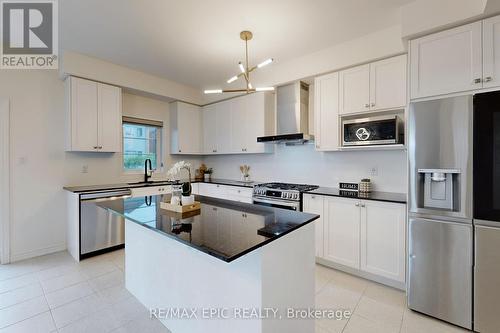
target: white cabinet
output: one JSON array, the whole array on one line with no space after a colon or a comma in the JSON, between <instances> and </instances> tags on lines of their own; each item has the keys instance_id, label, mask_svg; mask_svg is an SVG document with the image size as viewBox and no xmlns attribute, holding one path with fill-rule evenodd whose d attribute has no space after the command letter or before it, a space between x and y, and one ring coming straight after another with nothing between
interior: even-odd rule
<instances>
[{"instance_id":1,"label":"white cabinet","mask_svg":"<svg viewBox=\"0 0 500 333\"><path fill-rule=\"evenodd\" d=\"M121 89L117 87L75 77L69 77L66 81L66 103L68 119L67 130L67 151L98 152L121 152L121 146L122 102Z\"/></svg>"},{"instance_id":2,"label":"white cabinet","mask_svg":"<svg viewBox=\"0 0 500 333\"><path fill-rule=\"evenodd\" d=\"M394 57L376 62L370 64L370 111L400 108L404 108L406 105L406 100L407 92L406 88L407 68L407 55L402 55L400 56Z\"/></svg>"},{"instance_id":3,"label":"white cabinet","mask_svg":"<svg viewBox=\"0 0 500 333\"><path fill-rule=\"evenodd\" d=\"M216 127L217 125L217 112L216 108L214 104L203 107L202 113L203 127L203 151L205 154L216 153L217 151L217 137L216 139L217 131Z\"/></svg>"},{"instance_id":4,"label":"white cabinet","mask_svg":"<svg viewBox=\"0 0 500 333\"><path fill-rule=\"evenodd\" d=\"M314 85L315 92L314 97L314 121L315 145L317 150L326 151L337 150L339 146L339 72L326 75L315 78Z\"/></svg>"},{"instance_id":5,"label":"white cabinet","mask_svg":"<svg viewBox=\"0 0 500 333\"><path fill-rule=\"evenodd\" d=\"M477 22L416 39L410 42L410 71L411 99L465 91L482 88L482 35L481 31L482 21Z\"/></svg>"},{"instance_id":6,"label":"white cabinet","mask_svg":"<svg viewBox=\"0 0 500 333\"><path fill-rule=\"evenodd\" d=\"M175 102L170 105L170 125L171 147L171 154L200 154L203 152L202 141L203 132L202 123L202 117L201 108L197 106L181 102Z\"/></svg>"},{"instance_id":7,"label":"white cabinet","mask_svg":"<svg viewBox=\"0 0 500 333\"><path fill-rule=\"evenodd\" d=\"M304 194L304 211L322 215L321 221L317 225L323 226L316 229L317 247L320 243L317 239L323 239L323 249L316 249L317 257L333 264L338 264L337 268L348 267L356 272L367 273L398 283L405 283L405 262L406 208L405 204L346 198L306 194ZM324 234L319 234L320 229Z\"/></svg>"},{"instance_id":8,"label":"white cabinet","mask_svg":"<svg viewBox=\"0 0 500 333\"><path fill-rule=\"evenodd\" d=\"M324 215L325 217L325 233L324 238L325 242L324 253L324 258L348 267L359 269L360 261L359 253L360 249L360 213L359 204L356 200L343 198L331 197L325 197Z\"/></svg>"},{"instance_id":9,"label":"white cabinet","mask_svg":"<svg viewBox=\"0 0 500 333\"><path fill-rule=\"evenodd\" d=\"M235 98L203 107L203 145L205 154L267 153L273 151L273 146L257 142L257 137L274 134L274 94L270 93L255 93Z\"/></svg>"},{"instance_id":10,"label":"white cabinet","mask_svg":"<svg viewBox=\"0 0 500 333\"><path fill-rule=\"evenodd\" d=\"M216 110L216 152L223 153L230 152L231 148L231 135L232 129L231 125L232 111L233 100L228 100L215 104Z\"/></svg>"},{"instance_id":11,"label":"white cabinet","mask_svg":"<svg viewBox=\"0 0 500 333\"><path fill-rule=\"evenodd\" d=\"M244 123L237 125L236 123L233 131L241 129L244 134L244 146L242 147L245 153L266 153L273 152L274 146L271 144L257 143L257 137L275 134L274 124L275 116L275 101L273 93L255 93L243 97L242 99L245 105L245 113L246 115Z\"/></svg>"},{"instance_id":12,"label":"white cabinet","mask_svg":"<svg viewBox=\"0 0 500 333\"><path fill-rule=\"evenodd\" d=\"M361 231L360 235L361 253L361 270L398 281L405 281L405 222L406 218L405 205L384 202L368 201L365 200L360 202L361 210Z\"/></svg>"},{"instance_id":13,"label":"white cabinet","mask_svg":"<svg viewBox=\"0 0 500 333\"><path fill-rule=\"evenodd\" d=\"M406 104L406 86L407 58L405 54L364 65L352 68L339 72L340 79L339 113L344 115L353 113L391 109L404 108Z\"/></svg>"},{"instance_id":14,"label":"white cabinet","mask_svg":"<svg viewBox=\"0 0 500 333\"><path fill-rule=\"evenodd\" d=\"M139 197L157 195L167 194L172 192L172 185L160 185L158 186L149 186L145 187L131 188L131 196L134 197Z\"/></svg>"},{"instance_id":15,"label":"white cabinet","mask_svg":"<svg viewBox=\"0 0 500 333\"><path fill-rule=\"evenodd\" d=\"M323 214L324 200L323 196L308 194L304 194L303 199L303 211L308 213L317 214L321 216L314 222L315 226L315 237L316 257L320 257L320 258L324 256L324 242L323 238L324 234L324 223Z\"/></svg>"},{"instance_id":16,"label":"white cabinet","mask_svg":"<svg viewBox=\"0 0 500 333\"><path fill-rule=\"evenodd\" d=\"M236 153L244 152L246 145L246 130L247 126L245 126L247 121L247 106L246 99L240 98L236 98L232 104L232 109L231 126L232 130L231 135L231 152Z\"/></svg>"},{"instance_id":17,"label":"white cabinet","mask_svg":"<svg viewBox=\"0 0 500 333\"><path fill-rule=\"evenodd\" d=\"M253 203L252 195L253 193L252 188L249 188L237 186L225 185L209 183L198 183L198 194L200 195L222 199L235 201L249 203Z\"/></svg>"},{"instance_id":18,"label":"white cabinet","mask_svg":"<svg viewBox=\"0 0 500 333\"><path fill-rule=\"evenodd\" d=\"M370 85L370 69L368 64L344 70L339 73L340 77L340 114L347 114L359 112L368 111L370 107L370 98L369 94L370 90L369 83Z\"/></svg>"},{"instance_id":19,"label":"white cabinet","mask_svg":"<svg viewBox=\"0 0 500 333\"><path fill-rule=\"evenodd\" d=\"M488 88L500 86L500 15L495 17L489 18L483 21L483 84L484 88Z\"/></svg>"}]
</instances>

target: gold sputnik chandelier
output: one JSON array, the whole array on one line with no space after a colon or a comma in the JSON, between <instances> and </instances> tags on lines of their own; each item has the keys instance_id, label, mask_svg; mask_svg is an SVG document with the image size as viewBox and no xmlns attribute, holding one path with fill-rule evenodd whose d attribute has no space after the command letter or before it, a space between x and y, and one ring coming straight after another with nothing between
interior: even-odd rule
<instances>
[{"instance_id":1,"label":"gold sputnik chandelier","mask_svg":"<svg viewBox=\"0 0 500 333\"><path fill-rule=\"evenodd\" d=\"M251 67L249 66L248 55L248 41L252 39L253 35L251 31L243 31L240 33L240 37L245 43L245 65L240 60L239 64L240 73L234 76L227 80L228 85L229 84L236 81L242 76L245 80L246 84L246 88L240 89L213 89L204 91L205 94L232 93L238 93L242 92L249 93L259 91L270 91L274 90L274 87L258 87L254 88L250 81L250 73L257 69L265 66L273 62L273 58L270 58L262 62L255 66Z\"/></svg>"}]
</instances>

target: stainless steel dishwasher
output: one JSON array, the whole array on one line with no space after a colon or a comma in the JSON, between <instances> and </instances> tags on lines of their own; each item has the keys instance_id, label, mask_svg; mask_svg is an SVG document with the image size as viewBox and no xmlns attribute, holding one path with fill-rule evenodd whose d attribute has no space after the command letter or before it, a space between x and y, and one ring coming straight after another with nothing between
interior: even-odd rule
<instances>
[{"instance_id":1,"label":"stainless steel dishwasher","mask_svg":"<svg viewBox=\"0 0 500 333\"><path fill-rule=\"evenodd\" d=\"M130 197L131 191L127 189L125 190L119 190L104 192L85 193L80 196L80 259L84 259L99 254L125 247L124 246L125 229L124 222L124 218L113 213L97 205L101 201L108 201L107 205L113 205L118 210L123 211L124 205L124 198Z\"/></svg>"}]
</instances>

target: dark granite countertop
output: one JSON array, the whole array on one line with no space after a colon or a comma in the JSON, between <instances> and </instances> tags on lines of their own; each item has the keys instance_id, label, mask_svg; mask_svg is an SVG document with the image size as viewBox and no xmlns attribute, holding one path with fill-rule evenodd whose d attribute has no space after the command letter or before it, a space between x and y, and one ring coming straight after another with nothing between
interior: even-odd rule
<instances>
[{"instance_id":1,"label":"dark granite countertop","mask_svg":"<svg viewBox=\"0 0 500 333\"><path fill-rule=\"evenodd\" d=\"M150 186L155 186L168 185L178 183L171 181L155 181L148 183L141 182L129 183L121 183L113 184L95 185L73 186L66 186L62 188L66 190L75 193L98 192L102 191L115 190L134 188ZM214 184L236 186L254 188L252 187L260 182L245 182L233 180L221 179L213 179L206 182L205 181L197 180L192 181L192 183L209 183Z\"/></svg>"},{"instance_id":2,"label":"dark granite countertop","mask_svg":"<svg viewBox=\"0 0 500 333\"><path fill-rule=\"evenodd\" d=\"M309 194L314 194L330 196L343 197L359 199L381 201L399 203L406 203L407 199L406 194L402 193L380 192L375 191L368 193L360 193L351 191L339 190L338 188L320 187L318 189L307 192Z\"/></svg>"},{"instance_id":3,"label":"dark granite countertop","mask_svg":"<svg viewBox=\"0 0 500 333\"><path fill-rule=\"evenodd\" d=\"M318 215L262 206L200 196L196 196L196 200L201 202L201 210L182 214L160 209L160 202L169 200L170 195L158 195L147 198L143 197L101 201L97 205L129 220L184 244L213 256L226 262L230 262L283 236L317 219Z\"/></svg>"}]
</instances>

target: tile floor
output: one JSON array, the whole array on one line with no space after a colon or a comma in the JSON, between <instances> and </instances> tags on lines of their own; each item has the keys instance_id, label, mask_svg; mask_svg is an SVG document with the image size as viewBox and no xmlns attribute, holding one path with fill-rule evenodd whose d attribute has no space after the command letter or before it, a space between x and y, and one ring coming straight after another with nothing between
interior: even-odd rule
<instances>
[{"instance_id":1,"label":"tile floor","mask_svg":"<svg viewBox=\"0 0 500 333\"><path fill-rule=\"evenodd\" d=\"M76 264L66 251L19 262L9 265L0 265L0 333L9 332L118 332L169 332L158 320L149 320L149 311L136 300L124 287L124 250L85 260ZM404 293L397 290L318 265L316 271L316 304L318 308L335 308L351 310L353 313L349 320L332 320L324 319L316 321L316 333L359 332L449 333L466 331L419 314L406 309Z\"/></svg>"}]
</instances>

